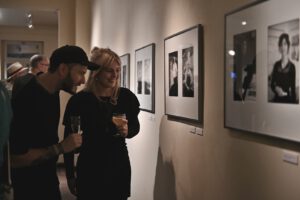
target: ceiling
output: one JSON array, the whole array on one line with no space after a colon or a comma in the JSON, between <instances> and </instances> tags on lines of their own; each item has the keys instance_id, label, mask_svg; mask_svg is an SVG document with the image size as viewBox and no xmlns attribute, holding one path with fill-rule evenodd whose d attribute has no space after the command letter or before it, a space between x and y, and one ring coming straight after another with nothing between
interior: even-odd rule
<instances>
[{"instance_id":1,"label":"ceiling","mask_svg":"<svg viewBox=\"0 0 300 200\"><path fill-rule=\"evenodd\" d=\"M0 26L14 26L25 27L27 26L29 21L28 14L31 13L32 17L32 24L35 26L58 26L58 16L56 11L52 11L32 10L19 9L5 8L0 8Z\"/></svg>"}]
</instances>

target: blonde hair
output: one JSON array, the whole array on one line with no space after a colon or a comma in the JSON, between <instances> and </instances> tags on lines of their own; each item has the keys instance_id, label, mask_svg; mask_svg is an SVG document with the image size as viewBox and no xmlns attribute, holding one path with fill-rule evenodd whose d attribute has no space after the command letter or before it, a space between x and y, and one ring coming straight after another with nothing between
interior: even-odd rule
<instances>
[{"instance_id":1,"label":"blonde hair","mask_svg":"<svg viewBox=\"0 0 300 200\"><path fill-rule=\"evenodd\" d=\"M103 71L103 69L109 67L111 64L116 62L119 65L121 65L121 61L119 56L114 52L108 48L104 48L94 47L91 51L91 56L90 60L95 63L99 65L100 65L99 69L92 71L91 72L87 81L86 86L84 90L87 91L93 92L96 90L95 86L97 82L97 75ZM118 80L116 86L113 88L113 92L110 98L110 103L116 106L118 97L120 84L119 86L119 80Z\"/></svg>"}]
</instances>

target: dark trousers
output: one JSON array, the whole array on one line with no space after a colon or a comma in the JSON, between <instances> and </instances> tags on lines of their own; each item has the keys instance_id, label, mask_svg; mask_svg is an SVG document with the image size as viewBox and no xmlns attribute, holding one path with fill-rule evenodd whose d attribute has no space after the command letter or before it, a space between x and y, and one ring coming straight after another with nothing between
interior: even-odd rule
<instances>
[{"instance_id":1,"label":"dark trousers","mask_svg":"<svg viewBox=\"0 0 300 200\"><path fill-rule=\"evenodd\" d=\"M61 200L60 189L59 191L59 186L51 188L41 188L36 187L35 189L29 188L23 185L24 186L14 186L13 191L14 189L14 200L56 200Z\"/></svg>"},{"instance_id":2,"label":"dark trousers","mask_svg":"<svg viewBox=\"0 0 300 200\"><path fill-rule=\"evenodd\" d=\"M121 198L123 197L120 198L114 198L104 197L101 199L98 200L126 200L129 198L126 197ZM79 198L78 196L77 200L86 200L86 198Z\"/></svg>"},{"instance_id":3,"label":"dark trousers","mask_svg":"<svg viewBox=\"0 0 300 200\"><path fill-rule=\"evenodd\" d=\"M5 145L3 151L3 164L4 165L0 166L0 181L2 184L6 184L9 185L11 181L10 180L9 167L10 169L9 160L9 156L8 145Z\"/></svg>"}]
</instances>

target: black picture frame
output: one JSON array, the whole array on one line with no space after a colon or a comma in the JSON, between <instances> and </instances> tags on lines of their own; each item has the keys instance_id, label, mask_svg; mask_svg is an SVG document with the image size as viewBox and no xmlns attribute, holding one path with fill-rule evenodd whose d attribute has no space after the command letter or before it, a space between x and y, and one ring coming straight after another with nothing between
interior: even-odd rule
<instances>
[{"instance_id":1,"label":"black picture frame","mask_svg":"<svg viewBox=\"0 0 300 200\"><path fill-rule=\"evenodd\" d=\"M152 43L145 46L135 50L135 93L140 103L140 109L151 113L155 113L155 45L156 44Z\"/></svg>"},{"instance_id":2,"label":"black picture frame","mask_svg":"<svg viewBox=\"0 0 300 200\"><path fill-rule=\"evenodd\" d=\"M293 141L300 142L300 135L299 133L300 125L297 119L300 115L299 94L300 79L299 74L299 46L300 2L293 0L282 1L276 0L271 1L267 0L262 0L247 5L231 12L225 14L224 67L225 74L224 79L224 127L273 137ZM277 15L279 10L285 15Z\"/></svg>"},{"instance_id":3,"label":"black picture frame","mask_svg":"<svg viewBox=\"0 0 300 200\"><path fill-rule=\"evenodd\" d=\"M203 51L204 47L203 38L203 26L199 24L174 34L164 39L164 59L165 79L164 83L165 87L165 114L173 118L182 119L182 120L203 125L203 114L204 92L204 62Z\"/></svg>"}]
</instances>

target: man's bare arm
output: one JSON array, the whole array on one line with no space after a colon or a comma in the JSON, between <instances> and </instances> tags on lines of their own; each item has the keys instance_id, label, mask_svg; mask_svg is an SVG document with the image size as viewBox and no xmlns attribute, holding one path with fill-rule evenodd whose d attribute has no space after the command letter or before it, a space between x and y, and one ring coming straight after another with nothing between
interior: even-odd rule
<instances>
[{"instance_id":1,"label":"man's bare arm","mask_svg":"<svg viewBox=\"0 0 300 200\"><path fill-rule=\"evenodd\" d=\"M29 149L26 154L16 155L12 154L11 157L11 164L13 168L24 167L34 165L36 165L50 159L63 153L67 153L72 151L81 146L82 140L82 136L78 134L71 134L64 140L61 143L55 144L46 148Z\"/></svg>"}]
</instances>

